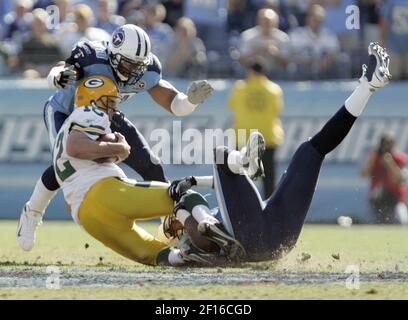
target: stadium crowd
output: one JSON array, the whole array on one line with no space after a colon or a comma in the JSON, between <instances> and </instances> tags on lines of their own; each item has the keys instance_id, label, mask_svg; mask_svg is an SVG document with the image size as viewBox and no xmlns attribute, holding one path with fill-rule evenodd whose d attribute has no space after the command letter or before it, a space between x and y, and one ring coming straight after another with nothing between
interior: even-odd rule
<instances>
[{"instance_id":1,"label":"stadium crowd","mask_svg":"<svg viewBox=\"0 0 408 320\"><path fill-rule=\"evenodd\" d=\"M45 77L52 64L67 57L74 44L82 39L107 40L114 29L125 23L132 23L145 28L152 42L152 50L159 58L163 66L163 72L166 76L188 78L211 77L242 77L245 73L245 68L254 57L261 56L267 60L270 78L291 80L349 78L358 74L369 41L379 41L390 49L394 64L391 71L395 79L407 78L408 68L408 1L404 0L227 0L222 1L172 0L1 0L0 5L0 76ZM198 11L200 2L215 6L215 12L194 12L194 3ZM352 16L356 11L354 5L360 9L356 20ZM351 19L352 27L346 25L347 18ZM55 9L52 5L58 6L58 15Z\"/></svg>"}]
</instances>

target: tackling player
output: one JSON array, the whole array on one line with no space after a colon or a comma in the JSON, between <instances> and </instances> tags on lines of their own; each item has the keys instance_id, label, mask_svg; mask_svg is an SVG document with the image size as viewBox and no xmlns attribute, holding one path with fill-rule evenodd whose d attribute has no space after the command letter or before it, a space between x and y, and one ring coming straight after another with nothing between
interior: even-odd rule
<instances>
[{"instance_id":1,"label":"tackling player","mask_svg":"<svg viewBox=\"0 0 408 320\"><path fill-rule=\"evenodd\" d=\"M56 137L56 142L53 149L53 166L57 180L63 191L65 199L75 222L79 224L92 236L116 252L136 262L151 265L161 264L182 265L191 260L188 255L175 248L171 248L151 235L134 222L138 220L146 220L172 214L173 202L167 192L169 184L165 182L139 182L128 179L116 163L121 162L129 156L131 149L124 136L116 131L113 136L111 129L111 121L117 112L117 106L121 98L114 81L104 76L91 76L82 80L77 88L75 96L75 109L65 121ZM199 227L204 225L233 246L237 240L228 240L231 236L219 229L219 221L199 208L206 204L205 199L194 191L185 195L185 203L193 212Z\"/></svg>"},{"instance_id":2,"label":"tackling player","mask_svg":"<svg viewBox=\"0 0 408 320\"><path fill-rule=\"evenodd\" d=\"M388 84L391 78L389 71L389 65L390 59L385 49L375 43L371 43L368 49L369 55L369 64L363 66L363 73L358 86L340 109L325 125L319 132L299 147L295 153L286 171L282 177L275 191L269 199L262 201L257 189L246 174L241 174L244 168L253 178L262 174L261 158L265 147L263 137L258 133L252 133L246 148L240 152L223 147L218 147L215 151L215 158L224 160L214 165L214 175L213 180L196 178L192 177L173 183L169 189L169 193L172 198L179 201L178 208L183 208L183 192L193 185L202 185L207 187L214 183L222 220L226 228L243 246L246 250L246 261L259 261L275 259L291 249L297 241L314 194L321 166L325 156L338 146L347 135L357 118L361 114L367 103L369 98L375 91ZM210 259L209 255L201 254L203 260Z\"/></svg>"},{"instance_id":3,"label":"tackling player","mask_svg":"<svg viewBox=\"0 0 408 320\"><path fill-rule=\"evenodd\" d=\"M189 87L187 95L177 90L168 82L161 78L161 65L157 58L151 51L150 39L144 30L134 25L128 24L116 29L109 43L87 41L78 43L73 49L69 58L52 69L48 77L50 85L58 89L55 94L48 99L44 107L44 119L49 135L51 148L54 144L55 138L65 120L74 110L74 94L79 80L92 75L103 75L115 81L121 96L121 101L125 101L136 94L145 91L163 108L177 116L185 116L189 114L212 93L212 88L207 81L195 81ZM44 212L52 198L60 187L55 175L53 167L49 166L37 182L30 199L23 208L17 230L17 239L21 248L27 251L31 250L34 244L36 227L41 224ZM121 133L126 139L131 147L131 154L124 162L141 175L144 180L167 181L159 159L153 154L144 138L131 122L119 114L114 114L111 126L113 131Z\"/></svg>"}]
</instances>

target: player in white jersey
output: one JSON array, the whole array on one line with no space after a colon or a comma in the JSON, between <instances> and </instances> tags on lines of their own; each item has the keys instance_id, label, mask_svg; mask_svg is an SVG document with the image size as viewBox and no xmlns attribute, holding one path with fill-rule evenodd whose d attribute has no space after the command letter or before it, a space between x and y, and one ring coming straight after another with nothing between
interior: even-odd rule
<instances>
[{"instance_id":1,"label":"player in white jersey","mask_svg":"<svg viewBox=\"0 0 408 320\"><path fill-rule=\"evenodd\" d=\"M186 94L180 92L170 83L162 78L161 63L151 50L149 37L143 29L132 24L127 24L118 28L112 35L111 41L107 42L93 41L80 41L73 49L70 56L52 69L47 79L52 88L58 89L47 101L44 106L44 120L49 136L51 146L53 146L56 136L64 121L73 112L75 92L81 80L94 75L102 75L114 81L121 95L121 102L126 101L142 92L147 92L156 103L175 116L185 116L189 114L212 93L212 86L206 81L194 81L189 87ZM49 166L37 181L29 200L25 205L21 213L17 231L17 240L22 249L28 251L32 249L35 241L36 227L42 223L43 215L49 203L60 187L56 178L53 166ZM153 153L144 137L130 121L123 116L116 116L111 123L112 130L122 134L132 148L130 155L124 162L146 181L168 181L158 157Z\"/></svg>"},{"instance_id":2,"label":"player in white jersey","mask_svg":"<svg viewBox=\"0 0 408 320\"><path fill-rule=\"evenodd\" d=\"M193 260L189 253L170 247L147 232L135 223L139 220L146 220L171 215L173 210L173 202L167 191L169 184L164 182L139 182L128 179L117 164L127 158L130 153L130 147L124 136L117 132L111 133L111 119L118 112L116 108L120 100L118 89L112 80L104 76L92 76L82 80L76 91L75 102L76 108L66 120L58 133L53 150L53 163L56 176L74 220L79 224L92 236L116 252L136 262L151 265L162 264L181 265ZM216 231L220 222L202 209L194 218L201 225L208 225ZM197 193L191 192L186 197L186 202L194 208L201 208L208 205L203 197ZM229 241L231 236L218 230L222 233L217 235L225 238L225 247L219 246L219 242L201 236L201 241L212 241L218 250L228 251L237 241Z\"/></svg>"}]
</instances>

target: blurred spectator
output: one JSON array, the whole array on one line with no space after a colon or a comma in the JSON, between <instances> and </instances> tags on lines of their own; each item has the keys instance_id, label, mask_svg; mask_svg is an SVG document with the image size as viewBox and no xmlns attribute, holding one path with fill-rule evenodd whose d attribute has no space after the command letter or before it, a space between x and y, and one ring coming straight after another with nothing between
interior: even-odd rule
<instances>
[{"instance_id":1,"label":"blurred spectator","mask_svg":"<svg viewBox=\"0 0 408 320\"><path fill-rule=\"evenodd\" d=\"M408 163L408 155L396 150L395 147L395 136L391 133L384 133L381 138L377 148L371 151L367 162L362 169L362 175L366 177L370 178L369 199L371 208L376 218L377 222L382 223L389 223L395 221L395 217L399 223L408 224L407 195L406 174L403 170L404 165Z\"/></svg>"},{"instance_id":2,"label":"blurred spectator","mask_svg":"<svg viewBox=\"0 0 408 320\"><path fill-rule=\"evenodd\" d=\"M265 0L263 6L262 4L262 8L268 8L272 9L278 14L279 18L279 24L278 28L283 31L286 32L298 26L298 23L296 17L289 11L287 6L285 2L278 0Z\"/></svg>"},{"instance_id":3,"label":"blurred spectator","mask_svg":"<svg viewBox=\"0 0 408 320\"><path fill-rule=\"evenodd\" d=\"M202 40L196 36L196 30L194 22L188 18L184 17L179 19L175 27L175 36L173 41L170 45L167 58L164 64L164 71L166 75L176 77L199 78L203 76L207 59L206 56L206 50Z\"/></svg>"},{"instance_id":4,"label":"blurred spectator","mask_svg":"<svg viewBox=\"0 0 408 320\"><path fill-rule=\"evenodd\" d=\"M119 0L118 10L118 14L121 16L125 17L126 19L129 17L142 7L143 1L141 0ZM129 21L126 22L129 23Z\"/></svg>"},{"instance_id":5,"label":"blurred spectator","mask_svg":"<svg viewBox=\"0 0 408 320\"><path fill-rule=\"evenodd\" d=\"M12 61L9 61L14 58L12 57L11 57L4 43L5 42L0 42L0 76L8 75L10 71L9 68Z\"/></svg>"},{"instance_id":6,"label":"blurred spectator","mask_svg":"<svg viewBox=\"0 0 408 320\"><path fill-rule=\"evenodd\" d=\"M227 33L240 33L246 29L250 28L253 24L252 21L251 16L248 12L249 2L238 0L229 0L227 10Z\"/></svg>"},{"instance_id":7,"label":"blurred spectator","mask_svg":"<svg viewBox=\"0 0 408 320\"><path fill-rule=\"evenodd\" d=\"M184 8L183 0L166 0L162 2L166 10L166 16L163 22L168 24L169 25L174 28L177 22L183 15L184 11L183 12Z\"/></svg>"},{"instance_id":8,"label":"blurred spectator","mask_svg":"<svg viewBox=\"0 0 408 320\"><path fill-rule=\"evenodd\" d=\"M47 9L45 8L51 5L53 5L55 4L53 0L35 0L34 3L33 8L38 8Z\"/></svg>"},{"instance_id":9,"label":"blurred spectator","mask_svg":"<svg viewBox=\"0 0 408 320\"><path fill-rule=\"evenodd\" d=\"M277 28L279 24L279 18L275 11L271 9L262 9L258 11L257 21L258 25L243 32L240 39L240 61L243 66L250 66L257 57L261 57L265 59L268 65L267 67L271 75L275 77L282 76L285 71L287 61L287 57L289 49L289 38L287 34Z\"/></svg>"},{"instance_id":10,"label":"blurred spectator","mask_svg":"<svg viewBox=\"0 0 408 320\"><path fill-rule=\"evenodd\" d=\"M0 28L3 29L4 29L5 23L4 19L7 14L11 12L14 8L14 5L13 0L4 0L0 1ZM0 38L1 40L4 36L4 34L0 34Z\"/></svg>"},{"instance_id":11,"label":"blurred spectator","mask_svg":"<svg viewBox=\"0 0 408 320\"><path fill-rule=\"evenodd\" d=\"M96 27L104 30L110 34L112 34L115 29L122 25L126 22L125 18L121 16L115 15L117 9L117 5L116 1L106 0L99 0L98 14Z\"/></svg>"},{"instance_id":12,"label":"blurred spectator","mask_svg":"<svg viewBox=\"0 0 408 320\"><path fill-rule=\"evenodd\" d=\"M5 27L5 38L13 40L15 42L20 43L22 37L25 33L29 31L30 27L30 20L31 16L30 12L33 6L33 0L14 0L14 11L10 12L4 17Z\"/></svg>"},{"instance_id":13,"label":"blurred spectator","mask_svg":"<svg viewBox=\"0 0 408 320\"><path fill-rule=\"evenodd\" d=\"M61 26L61 28L57 31L57 35L59 42L60 49L64 57L68 57L69 56L74 45L80 41L110 41L110 34L103 30L99 28L91 27L94 17L91 8L86 5L82 4L74 7L74 11L75 23L67 23Z\"/></svg>"},{"instance_id":14,"label":"blurred spectator","mask_svg":"<svg viewBox=\"0 0 408 320\"><path fill-rule=\"evenodd\" d=\"M336 35L326 28L321 26L325 18L325 9L319 5L313 5L310 9L306 21L306 26L294 29L290 34L292 53L292 59L294 62L290 71L295 74L297 78L304 79L310 79L331 78L339 76L340 64L340 46ZM343 71L347 66L341 65Z\"/></svg>"},{"instance_id":15,"label":"blurred spectator","mask_svg":"<svg viewBox=\"0 0 408 320\"><path fill-rule=\"evenodd\" d=\"M404 0L388 0L384 2L381 14L381 41L383 46L387 47L390 53L392 61L390 64L390 72L395 79L408 79L408 1Z\"/></svg>"},{"instance_id":16,"label":"blurred spectator","mask_svg":"<svg viewBox=\"0 0 408 320\"><path fill-rule=\"evenodd\" d=\"M321 5L325 10L325 18L322 25L323 27L328 29L334 33L338 39L342 50L351 53L358 48L359 43L360 39L359 38L360 29L350 29L346 24L346 19L349 17L346 13L346 8L352 5L357 6L357 0L320 0ZM359 23L361 21L355 21L355 23Z\"/></svg>"},{"instance_id":17,"label":"blurred spectator","mask_svg":"<svg viewBox=\"0 0 408 320\"><path fill-rule=\"evenodd\" d=\"M68 23L69 21L69 15L73 9L72 0L55 0L55 4L58 8L59 10L59 16L60 24Z\"/></svg>"},{"instance_id":18,"label":"blurred spectator","mask_svg":"<svg viewBox=\"0 0 408 320\"><path fill-rule=\"evenodd\" d=\"M295 16L299 26L305 26L307 13L311 5L316 3L318 1L314 0L285 0L285 4L290 12Z\"/></svg>"},{"instance_id":19,"label":"blurred spectator","mask_svg":"<svg viewBox=\"0 0 408 320\"><path fill-rule=\"evenodd\" d=\"M256 58L248 68L246 79L236 81L233 87L228 101L228 105L234 115L233 126L236 131L237 138L239 137L237 129L245 129L246 133L246 137L238 142L237 148L239 149L245 145L251 129L256 129L265 136L266 150L262 159L265 171L265 177L263 181L265 198L269 197L272 193L275 185L275 153L277 146L283 142L284 134L279 116L283 108L283 95L282 90L279 85L271 81L267 77L267 64L265 60L261 58Z\"/></svg>"},{"instance_id":20,"label":"blurred spectator","mask_svg":"<svg viewBox=\"0 0 408 320\"><path fill-rule=\"evenodd\" d=\"M35 9L33 12L33 19L31 25L31 31L23 41L21 51L19 55L20 67L23 72L29 70L41 77L45 77L48 73L51 66L57 62L63 59L58 47L58 44L54 36L47 32L47 23L48 15L46 11L42 9Z\"/></svg>"},{"instance_id":21,"label":"blurred spectator","mask_svg":"<svg viewBox=\"0 0 408 320\"><path fill-rule=\"evenodd\" d=\"M363 46L364 48L368 47L369 43L373 41L380 41L380 25L379 27L380 19L380 11L383 0L359 0L360 16L362 26L363 30Z\"/></svg>"},{"instance_id":22,"label":"blurred spectator","mask_svg":"<svg viewBox=\"0 0 408 320\"><path fill-rule=\"evenodd\" d=\"M173 30L169 25L162 22L166 15L166 10L164 6L160 4L154 5L148 5L143 9L144 15L144 29L150 38L152 48L152 52L159 58L159 61L165 61L167 56L169 52L169 47L170 43L174 40L174 34Z\"/></svg>"},{"instance_id":23,"label":"blurred spectator","mask_svg":"<svg viewBox=\"0 0 408 320\"><path fill-rule=\"evenodd\" d=\"M92 12L96 14L98 11L99 4L99 0L72 0L74 6L77 6L81 4L87 5L92 11ZM112 2L116 2L118 0L109 0Z\"/></svg>"}]
</instances>

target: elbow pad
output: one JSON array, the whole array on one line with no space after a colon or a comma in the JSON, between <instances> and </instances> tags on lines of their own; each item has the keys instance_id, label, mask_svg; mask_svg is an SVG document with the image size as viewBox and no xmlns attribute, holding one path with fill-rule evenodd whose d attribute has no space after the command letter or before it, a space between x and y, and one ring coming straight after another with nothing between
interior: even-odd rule
<instances>
[{"instance_id":1,"label":"elbow pad","mask_svg":"<svg viewBox=\"0 0 408 320\"><path fill-rule=\"evenodd\" d=\"M184 116L188 115L194 111L197 106L188 101L188 99L187 95L181 92L174 97L174 98L171 104L171 110L175 116Z\"/></svg>"}]
</instances>

